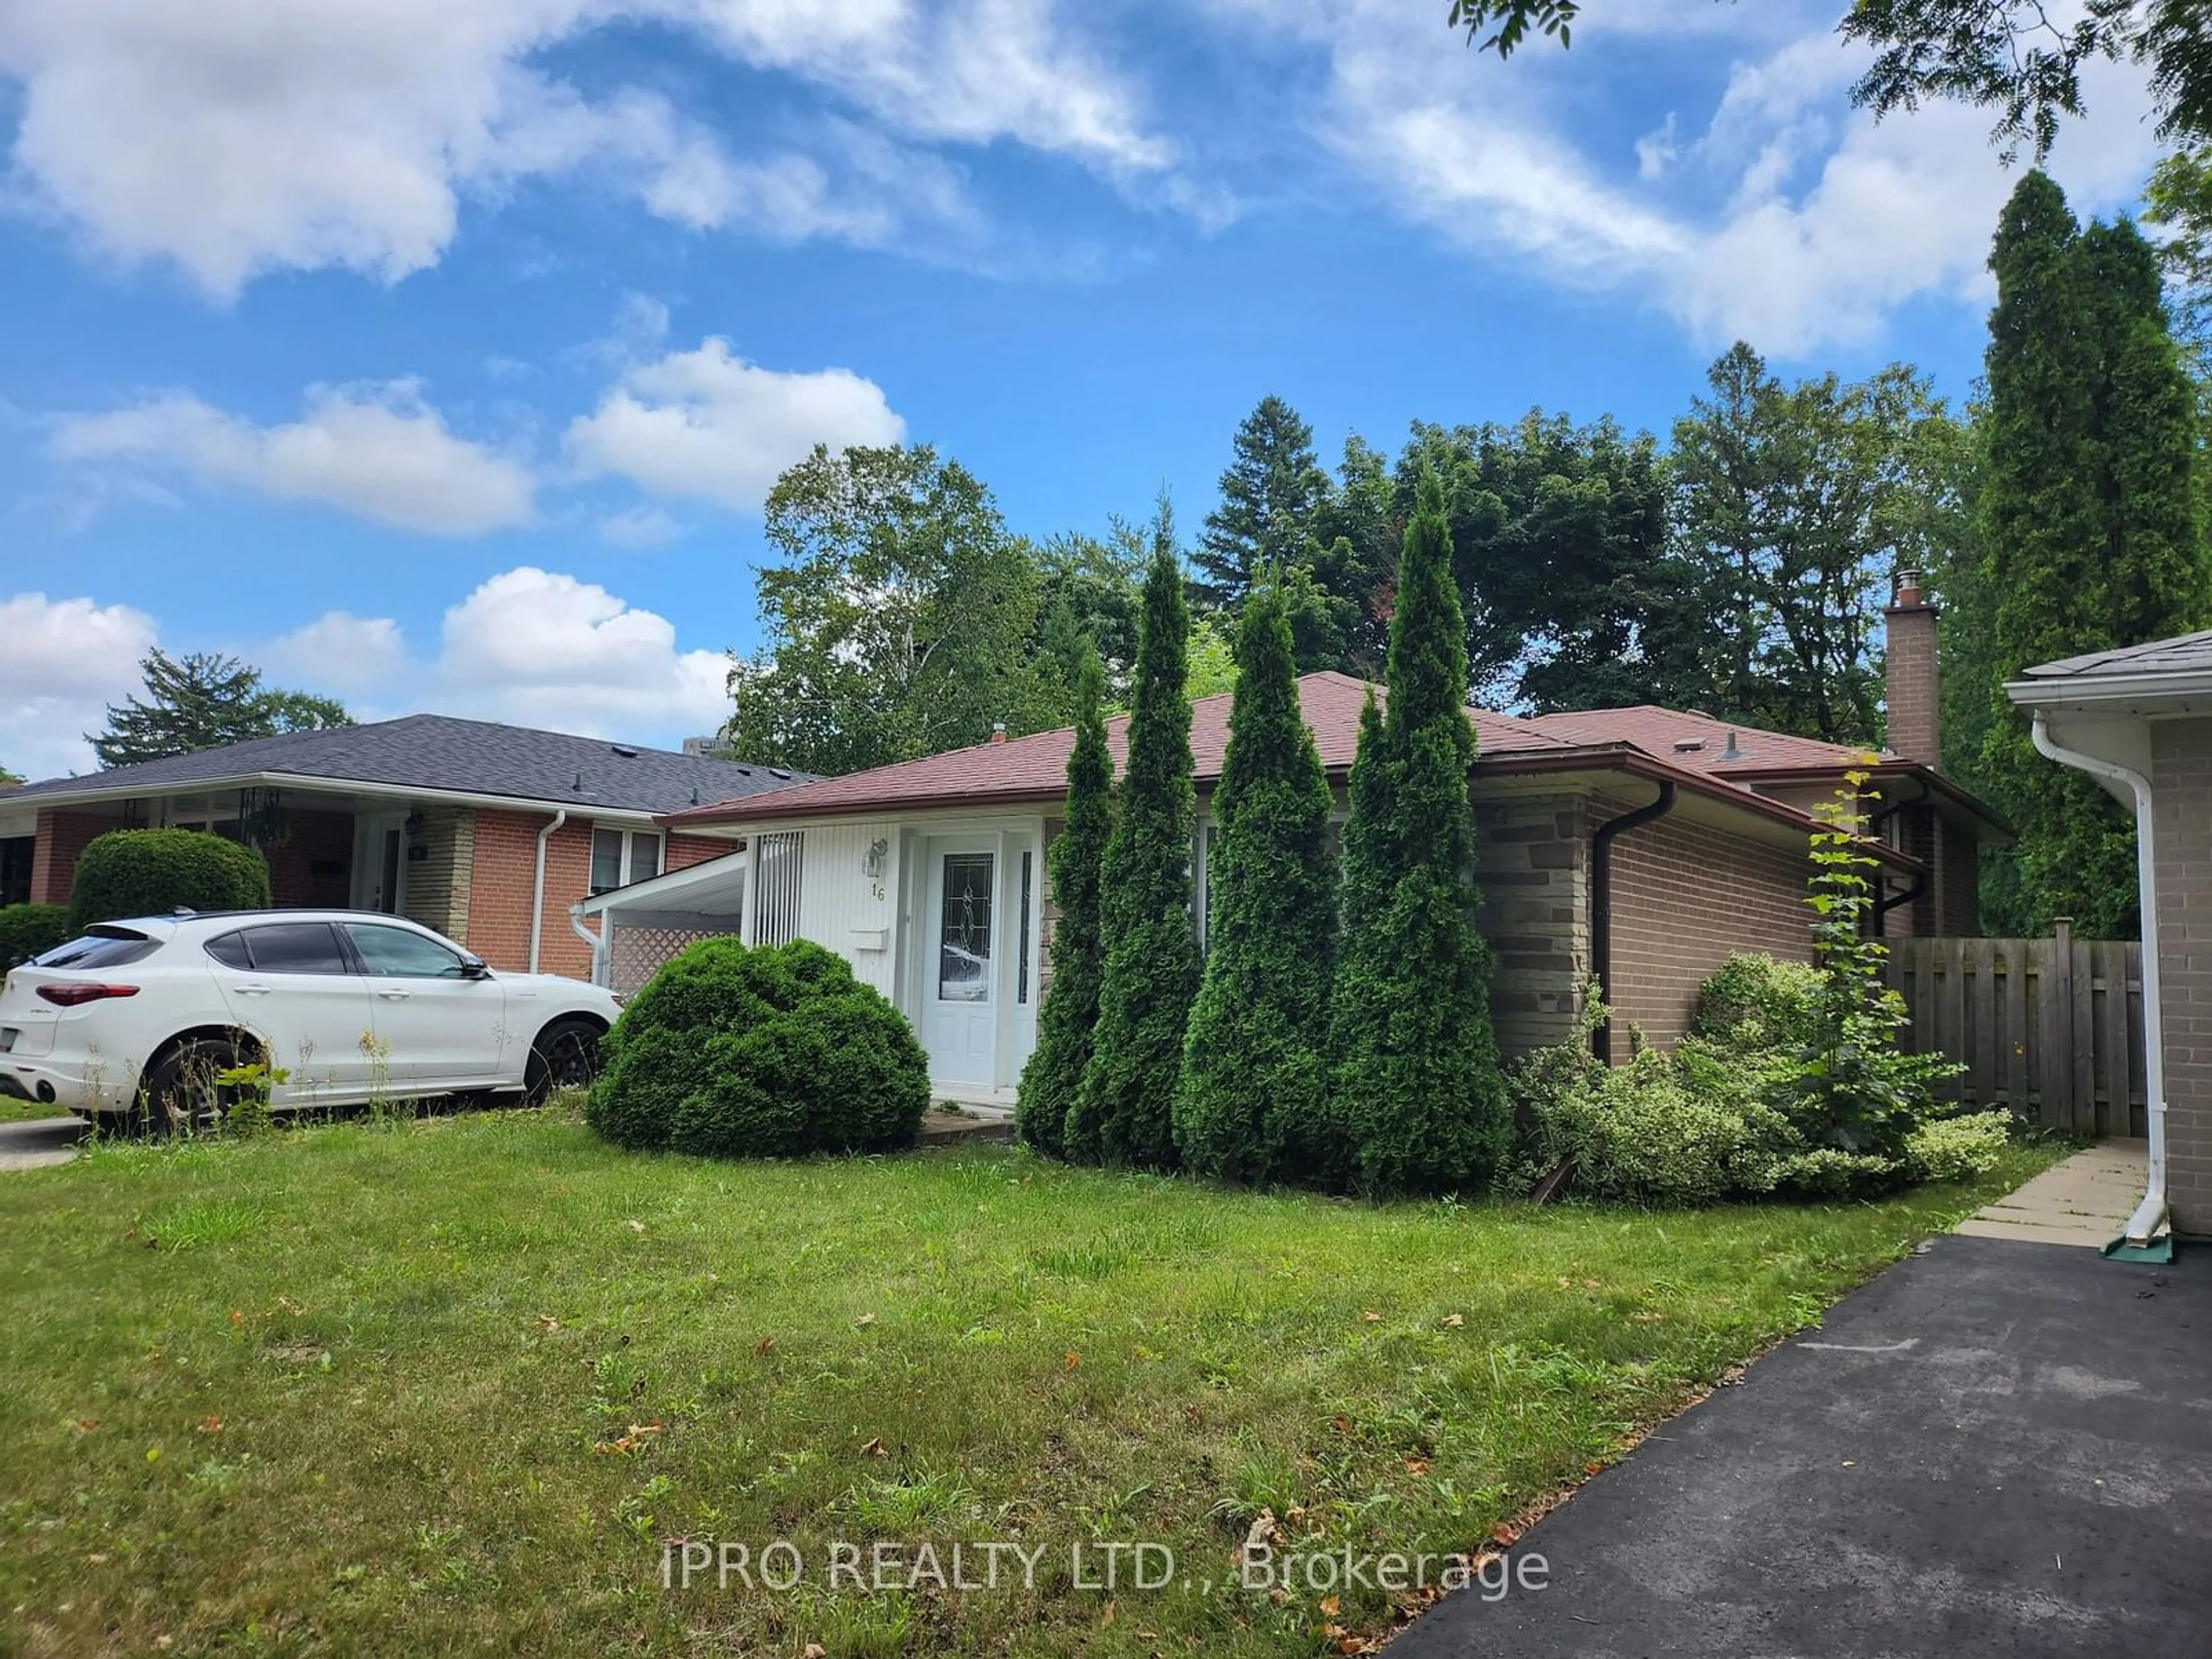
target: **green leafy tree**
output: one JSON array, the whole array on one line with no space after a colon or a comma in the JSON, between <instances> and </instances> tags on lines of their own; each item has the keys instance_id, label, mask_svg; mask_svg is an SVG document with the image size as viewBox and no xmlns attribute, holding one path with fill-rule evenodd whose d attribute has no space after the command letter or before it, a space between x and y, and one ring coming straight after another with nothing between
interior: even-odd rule
<instances>
[{"instance_id":1,"label":"green leafy tree","mask_svg":"<svg viewBox=\"0 0 2212 1659\"><path fill-rule=\"evenodd\" d=\"M1066 1133L1068 1145L1114 1164L1170 1170L1176 1163L1172 1117L1187 1023L1200 969L1192 921L1189 860L1194 817L1189 705L1184 684L1188 623L1181 566L1164 505L1156 525L1154 553L1146 579L1125 772L1102 870L1102 933L1105 964L1091 1055Z\"/></svg>"},{"instance_id":2,"label":"green leafy tree","mask_svg":"<svg viewBox=\"0 0 2212 1659\"><path fill-rule=\"evenodd\" d=\"M1454 568L1466 613L1471 683L1486 702L1543 711L1692 701L1708 627L1692 576L1669 542L1668 487L1655 441L1646 433L1630 437L1610 418L1579 428L1566 416L1533 411L1516 424L1449 428L1419 422L1396 470L1401 508L1410 514L1420 477L1432 471L1442 483L1453 540Z\"/></svg>"},{"instance_id":3,"label":"green leafy tree","mask_svg":"<svg viewBox=\"0 0 2212 1659\"><path fill-rule=\"evenodd\" d=\"M1466 1192L1486 1188L1510 1139L1511 1122L1488 1005L1489 953L1474 922L1473 837L1467 785L1477 744L1463 702L1467 677L1465 635L1441 487L1432 477L1422 482L1401 558L1390 643L1387 712L1364 714L1346 831L1343 939L1332 1000L1332 1119L1358 1146L1358 1180L1373 1192Z\"/></svg>"},{"instance_id":4,"label":"green leafy tree","mask_svg":"<svg viewBox=\"0 0 2212 1659\"><path fill-rule=\"evenodd\" d=\"M1101 660L1104 705L1113 708L1126 702L1133 666L1141 604L1140 586L1150 550L1142 529L1115 518L1103 538L1074 532L1049 538L1035 550L1042 587L1036 638L1048 672L1062 690L1063 715L1074 718L1084 663L1094 654Z\"/></svg>"},{"instance_id":5,"label":"green leafy tree","mask_svg":"<svg viewBox=\"0 0 2212 1659\"><path fill-rule=\"evenodd\" d=\"M1213 620L1205 617L1193 617L1186 646L1186 696L1192 701L1233 690L1237 684L1239 666L1234 645Z\"/></svg>"},{"instance_id":6,"label":"green leafy tree","mask_svg":"<svg viewBox=\"0 0 2212 1659\"><path fill-rule=\"evenodd\" d=\"M1851 0L1838 33L1876 52L1875 61L1851 90L1854 101L1882 115L1936 100L1955 100L1997 112L1995 138L2011 150L2030 141L2039 160L2054 142L2061 118L2084 113L2081 69L2097 58L2147 64L2163 135L2212 134L2212 19L2196 0L2091 0L2070 13L2057 13L2039 0ZM1583 9L1581 0L1449 0L1448 21L1486 49L1508 58L1534 33L1555 38L1565 47Z\"/></svg>"},{"instance_id":7,"label":"green leafy tree","mask_svg":"<svg viewBox=\"0 0 2212 1659\"><path fill-rule=\"evenodd\" d=\"M267 688L258 671L233 656L197 653L174 659L157 647L140 664L144 695L129 696L122 706L108 706L105 732L87 735L100 766L106 768L196 752L293 731L351 725L351 718L337 701L307 693Z\"/></svg>"},{"instance_id":8,"label":"green leafy tree","mask_svg":"<svg viewBox=\"0 0 2212 1659\"><path fill-rule=\"evenodd\" d=\"M21 787L26 781L25 778L4 766L0 766L0 788L11 788Z\"/></svg>"},{"instance_id":9,"label":"green leafy tree","mask_svg":"<svg viewBox=\"0 0 2212 1659\"><path fill-rule=\"evenodd\" d=\"M2049 763L2033 750L2027 718L2003 696L2002 682L2037 662L2189 632L2212 620L2212 580L2203 547L2194 468L2199 438L2194 394L2166 328L2155 253L2129 223L2079 228L2057 186L2039 172L2022 179L2000 218L1990 262L1999 285L1987 356L1987 458L1978 538L1983 557L1974 591L1984 605L1994 668L1979 781L2020 831L2014 854L1992 864L1983 896L1990 923L2002 932L2040 932L2063 914L2097 937L2125 937L2137 927L2132 827L2127 813L2082 774Z\"/></svg>"},{"instance_id":10,"label":"green leafy tree","mask_svg":"<svg viewBox=\"0 0 2212 1659\"><path fill-rule=\"evenodd\" d=\"M1350 623L1339 667L1364 679L1379 679L1388 652L1389 610L1404 521L1387 457L1356 434L1347 437L1333 489L1317 512L1314 538L1322 550L1314 575L1328 592L1344 597L1350 604ZM1294 637L1298 626L1298 607L1291 607ZM1302 645L1301 669L1310 665Z\"/></svg>"},{"instance_id":11,"label":"green leafy tree","mask_svg":"<svg viewBox=\"0 0 2212 1659\"><path fill-rule=\"evenodd\" d=\"M1068 763L1065 821L1047 856L1057 916L1047 948L1051 974L1039 1014L1036 1046L1024 1067L1017 1094L1016 1127L1022 1141L1047 1154L1096 1159L1096 1141L1070 1148L1066 1130L1091 1058L1104 971L1101 912L1102 871L1113 824L1113 772L1101 708L1103 676L1097 652L1090 652L1079 674L1074 744Z\"/></svg>"},{"instance_id":12,"label":"green leafy tree","mask_svg":"<svg viewBox=\"0 0 2212 1659\"><path fill-rule=\"evenodd\" d=\"M1678 540L1706 617L1705 687L1683 699L1771 728L1836 742L1873 743L1881 729L1880 616L1893 568L1928 568L1957 513L1944 495L1957 481L1946 462L1950 419L1921 374L1899 365L1850 385L1831 374L1784 386L1747 345L1739 343L1711 367L1710 390L1675 426L1673 458Z\"/></svg>"},{"instance_id":13,"label":"green leafy tree","mask_svg":"<svg viewBox=\"0 0 2212 1659\"><path fill-rule=\"evenodd\" d=\"M1185 1167L1209 1175L1248 1180L1312 1178L1329 1159L1317 1139L1325 1131L1327 1003L1334 946L1335 872L1328 835L1331 794L1298 699L1287 605L1279 593L1265 587L1246 605L1237 635L1238 676L1223 774L1212 799L1214 827L1208 859L1207 952L1188 1030L1173 1129Z\"/></svg>"},{"instance_id":14,"label":"green leafy tree","mask_svg":"<svg viewBox=\"0 0 2212 1659\"><path fill-rule=\"evenodd\" d=\"M757 583L765 641L752 659L733 660L728 683L735 704L723 745L750 760L831 774L855 771L986 741L996 722L1018 736L1056 724L1061 712L1051 669L1036 644L1042 593L1040 569L1025 543L1008 532L988 489L956 461L941 461L929 447L852 447L835 455L822 446L780 477L767 501L766 535L784 562L761 568Z\"/></svg>"}]
</instances>

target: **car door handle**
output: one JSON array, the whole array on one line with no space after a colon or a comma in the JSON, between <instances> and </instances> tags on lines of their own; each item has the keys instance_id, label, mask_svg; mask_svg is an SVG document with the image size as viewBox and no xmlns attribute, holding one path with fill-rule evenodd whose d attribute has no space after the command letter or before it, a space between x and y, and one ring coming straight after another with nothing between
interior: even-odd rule
<instances>
[{"instance_id":1,"label":"car door handle","mask_svg":"<svg viewBox=\"0 0 2212 1659\"><path fill-rule=\"evenodd\" d=\"M257 984L240 984L234 988L239 994L249 996L263 996L270 994L272 988L265 985Z\"/></svg>"},{"instance_id":2,"label":"car door handle","mask_svg":"<svg viewBox=\"0 0 2212 1659\"><path fill-rule=\"evenodd\" d=\"M384 1000L399 1001L408 1000L411 995L411 991L401 988L380 988L377 994Z\"/></svg>"}]
</instances>

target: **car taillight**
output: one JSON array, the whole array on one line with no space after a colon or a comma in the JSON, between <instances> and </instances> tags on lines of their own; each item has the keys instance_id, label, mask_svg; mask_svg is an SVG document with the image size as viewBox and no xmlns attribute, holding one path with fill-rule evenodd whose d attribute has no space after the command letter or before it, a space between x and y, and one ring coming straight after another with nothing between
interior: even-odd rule
<instances>
[{"instance_id":1,"label":"car taillight","mask_svg":"<svg viewBox=\"0 0 2212 1659\"><path fill-rule=\"evenodd\" d=\"M39 988L38 994L42 999L63 1006L72 1006L106 999L131 997L138 994L139 988L134 985L67 982L46 984Z\"/></svg>"}]
</instances>

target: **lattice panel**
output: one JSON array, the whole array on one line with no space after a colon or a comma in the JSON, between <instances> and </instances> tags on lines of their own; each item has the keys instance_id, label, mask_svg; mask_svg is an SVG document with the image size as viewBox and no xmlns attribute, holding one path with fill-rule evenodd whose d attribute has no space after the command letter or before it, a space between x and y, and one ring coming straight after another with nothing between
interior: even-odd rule
<instances>
[{"instance_id":1,"label":"lattice panel","mask_svg":"<svg viewBox=\"0 0 2212 1659\"><path fill-rule=\"evenodd\" d=\"M628 996L641 988L663 964L693 942L735 929L695 929L648 927L617 927L614 932L611 964L611 988L618 994Z\"/></svg>"}]
</instances>

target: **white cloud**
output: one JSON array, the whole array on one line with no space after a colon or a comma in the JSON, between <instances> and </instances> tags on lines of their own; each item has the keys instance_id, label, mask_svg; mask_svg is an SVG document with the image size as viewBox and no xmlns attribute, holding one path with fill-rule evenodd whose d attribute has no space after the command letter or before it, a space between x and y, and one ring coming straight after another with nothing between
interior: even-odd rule
<instances>
[{"instance_id":1,"label":"white cloud","mask_svg":"<svg viewBox=\"0 0 2212 1659\"><path fill-rule=\"evenodd\" d=\"M156 641L154 618L126 605L100 605L89 598L50 599L43 592L21 592L0 602L0 764L32 781L92 769L96 763L82 734L103 728L106 707L139 688L137 664Z\"/></svg>"},{"instance_id":2,"label":"white cloud","mask_svg":"<svg viewBox=\"0 0 2212 1659\"><path fill-rule=\"evenodd\" d=\"M567 431L564 447L570 464L580 477L625 476L652 494L704 500L739 511L758 511L776 476L820 442L832 448L897 442L905 427L875 383L842 368L793 374L762 368L733 355L726 340L711 336L693 351L673 352L630 368L591 415L576 417Z\"/></svg>"},{"instance_id":3,"label":"white cloud","mask_svg":"<svg viewBox=\"0 0 2212 1659\"><path fill-rule=\"evenodd\" d=\"M910 156L919 190L884 178L832 127L819 155L785 149L744 157L660 93L625 86L593 98L544 71L539 54L622 21L671 23L733 58L823 88L872 123L872 137L979 146L1005 140L1069 158L1128 188L1169 174L1172 147L1149 131L1127 83L1071 37L1046 0L872 0L838 6L759 0L18 0L0 9L0 74L23 89L12 159L18 185L48 211L113 256L173 260L212 295L228 297L264 271L341 267L388 283L436 264L455 234L464 198L493 199L522 180L585 175L637 197L651 212L693 228L736 224L783 240L823 235L882 246L933 216L972 217L954 169L926 151Z\"/></svg>"},{"instance_id":4,"label":"white cloud","mask_svg":"<svg viewBox=\"0 0 2212 1659\"><path fill-rule=\"evenodd\" d=\"M408 712L441 712L563 731L670 744L692 732L714 729L727 715L726 656L719 650L680 648L672 623L655 612L634 607L600 586L526 565L493 576L445 612L437 649L425 658L414 654L396 623L334 611L247 654L285 671L294 682L354 699L358 710L380 718Z\"/></svg>"},{"instance_id":5,"label":"white cloud","mask_svg":"<svg viewBox=\"0 0 2212 1659\"><path fill-rule=\"evenodd\" d=\"M50 453L65 461L90 464L131 461L177 469L206 483L244 489L276 500L319 503L399 529L466 536L531 522L534 483L526 465L451 432L438 412L423 400L418 382L402 380L375 386L310 389L305 417L289 424L258 428L182 392L162 395L115 412L59 417L49 440Z\"/></svg>"},{"instance_id":6,"label":"white cloud","mask_svg":"<svg viewBox=\"0 0 2212 1659\"><path fill-rule=\"evenodd\" d=\"M1672 314L1709 347L1738 337L1784 358L1876 338L1898 306L1927 295L1980 303L1986 293L1983 266L1998 208L2015 180L1988 143L1988 114L1949 103L1879 122L1844 101L1864 58L1801 8L1700 8L1701 15L1744 19L1731 40L1744 52L1698 134L1676 114L1617 156L1592 150L1569 112L1598 97L1649 35L1689 16L1664 0L1607 13L1564 55L1540 43L1502 65L1492 58L1435 50L1433 15L1385 0L1352 0L1304 22L1308 46L1324 54L1330 78L1316 131L1407 218L1429 224L1479 258L1504 262L1559 284L1629 295ZM2052 169L2084 210L2107 210L2130 198L2154 154L2139 72L2100 63L2084 76L2094 118L2063 133ZM1217 0L1237 10L1251 0Z\"/></svg>"}]
</instances>

